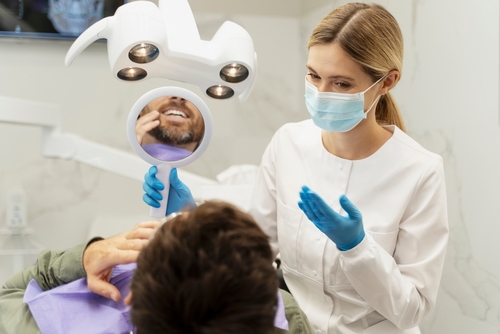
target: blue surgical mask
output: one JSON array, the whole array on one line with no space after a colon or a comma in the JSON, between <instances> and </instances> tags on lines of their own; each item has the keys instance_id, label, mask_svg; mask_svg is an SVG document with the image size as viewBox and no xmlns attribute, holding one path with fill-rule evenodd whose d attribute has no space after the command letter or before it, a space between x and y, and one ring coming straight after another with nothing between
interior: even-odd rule
<instances>
[{"instance_id":1,"label":"blue surgical mask","mask_svg":"<svg viewBox=\"0 0 500 334\"><path fill-rule=\"evenodd\" d=\"M326 131L333 132L346 132L351 130L363 120L376 102L379 97L376 98L368 110L364 111L364 94L370 89L382 80L384 76L362 92L352 94L328 92L319 92L317 88L306 79L305 81L306 95L305 93L306 106L311 116L314 123L319 127Z\"/></svg>"}]
</instances>

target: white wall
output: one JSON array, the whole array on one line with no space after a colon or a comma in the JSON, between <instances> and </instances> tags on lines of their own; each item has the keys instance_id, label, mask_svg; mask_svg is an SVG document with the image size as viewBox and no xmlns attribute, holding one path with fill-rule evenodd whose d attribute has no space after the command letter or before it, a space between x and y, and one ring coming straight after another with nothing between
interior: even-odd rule
<instances>
[{"instance_id":1,"label":"white wall","mask_svg":"<svg viewBox=\"0 0 500 334\"><path fill-rule=\"evenodd\" d=\"M405 39L405 60L403 78L394 91L408 125L408 133L425 147L443 156L446 170L451 235L442 285L436 310L422 327L423 333L441 334L498 333L500 329L500 268L497 264L500 200L499 66L499 1L446 0L436 1L414 0L378 0L399 20ZM334 2L297 18L239 15L195 14L203 38L208 40L224 20L229 19L243 25L253 37L259 58L259 74L255 90L246 103L205 100L213 112L215 132L211 145L204 156L185 169L212 178L232 164L258 164L263 150L274 132L281 124L306 118L303 96L307 37L316 22L342 1ZM28 218L41 243L56 249L69 247L86 238L90 222L97 217L147 217L148 210L141 200L142 192L140 183L70 161L42 159L39 153L40 132L35 128L0 123L0 226L5 219L5 193L11 186L22 185L28 193ZM172 83L165 80L152 80L141 83L122 83L112 78L108 67L104 43L96 43L82 53L69 68L64 67L63 60L70 43L66 41L12 40L0 39L0 63L2 67L0 95L26 98L60 104L64 110L63 130L121 149L130 150L124 132L128 111L137 98L150 89ZM0 259L0 277L9 271Z\"/></svg>"},{"instance_id":2,"label":"white wall","mask_svg":"<svg viewBox=\"0 0 500 334\"><path fill-rule=\"evenodd\" d=\"M500 328L500 269L496 255L500 251L496 236L500 231L498 224L500 196L500 177L498 173L500 161L499 96L499 1L446 1L418 2L413 5L413 27L409 36L412 41L407 54L412 54L407 72L406 92L402 92L411 132L418 141L444 157L447 180L450 227L450 241L438 307L433 318L429 320L427 328L434 333L498 333Z\"/></svg>"}]
</instances>

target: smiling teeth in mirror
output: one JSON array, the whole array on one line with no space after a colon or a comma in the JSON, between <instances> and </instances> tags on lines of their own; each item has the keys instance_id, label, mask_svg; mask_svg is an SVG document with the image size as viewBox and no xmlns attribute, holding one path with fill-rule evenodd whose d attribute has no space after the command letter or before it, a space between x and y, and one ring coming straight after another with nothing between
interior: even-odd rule
<instances>
[{"instance_id":1,"label":"smiling teeth in mirror","mask_svg":"<svg viewBox=\"0 0 500 334\"><path fill-rule=\"evenodd\" d=\"M185 113L181 111L175 110L169 110L163 113L163 114L167 116L170 115L180 116L184 118L186 118L187 117Z\"/></svg>"}]
</instances>

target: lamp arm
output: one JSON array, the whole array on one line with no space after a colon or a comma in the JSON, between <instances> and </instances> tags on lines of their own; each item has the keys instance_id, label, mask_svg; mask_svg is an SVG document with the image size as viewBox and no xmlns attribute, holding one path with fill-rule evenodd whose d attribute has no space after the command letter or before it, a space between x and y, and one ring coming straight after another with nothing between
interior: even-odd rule
<instances>
[{"instance_id":1,"label":"lamp arm","mask_svg":"<svg viewBox=\"0 0 500 334\"><path fill-rule=\"evenodd\" d=\"M74 59L85 49L91 44L97 40L101 38L106 38L105 31L113 17L105 17L92 25L81 34L79 36L73 43L67 53L65 59L65 65L70 66Z\"/></svg>"},{"instance_id":2,"label":"lamp arm","mask_svg":"<svg viewBox=\"0 0 500 334\"><path fill-rule=\"evenodd\" d=\"M0 121L5 122L29 125L36 125L52 127L58 127L61 122L61 116L59 108L51 104L17 98L1 96L0 94Z\"/></svg>"},{"instance_id":3,"label":"lamp arm","mask_svg":"<svg viewBox=\"0 0 500 334\"><path fill-rule=\"evenodd\" d=\"M183 40L194 42L199 41L200 37L196 22L190 6L188 0L158 0L158 7L163 18L165 25L168 39Z\"/></svg>"},{"instance_id":4,"label":"lamp arm","mask_svg":"<svg viewBox=\"0 0 500 334\"><path fill-rule=\"evenodd\" d=\"M58 128L42 127L42 145L41 152L44 157L51 158L57 158L77 161L103 170L139 181L143 181L143 176L149 167L147 163L134 154L100 144L86 139L74 134L66 133L61 133Z\"/></svg>"}]
</instances>

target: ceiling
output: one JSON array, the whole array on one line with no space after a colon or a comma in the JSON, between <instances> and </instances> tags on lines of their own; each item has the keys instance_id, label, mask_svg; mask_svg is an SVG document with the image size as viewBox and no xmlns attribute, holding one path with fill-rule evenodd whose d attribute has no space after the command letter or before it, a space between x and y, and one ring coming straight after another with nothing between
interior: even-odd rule
<instances>
[{"instance_id":1,"label":"ceiling","mask_svg":"<svg viewBox=\"0 0 500 334\"><path fill-rule=\"evenodd\" d=\"M334 0L248 0L188 0L193 13L218 13L232 15L240 14L251 15L260 15L294 17L298 17L323 5L334 2ZM156 3L158 0L151 0Z\"/></svg>"}]
</instances>

